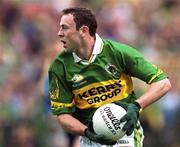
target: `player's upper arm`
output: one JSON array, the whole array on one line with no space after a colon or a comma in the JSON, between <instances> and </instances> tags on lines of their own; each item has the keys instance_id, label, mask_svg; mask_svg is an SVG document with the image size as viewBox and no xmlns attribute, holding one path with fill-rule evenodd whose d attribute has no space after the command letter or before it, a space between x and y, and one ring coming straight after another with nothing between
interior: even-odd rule
<instances>
[{"instance_id":1,"label":"player's upper arm","mask_svg":"<svg viewBox=\"0 0 180 147\"><path fill-rule=\"evenodd\" d=\"M60 65L56 65L59 63L53 63L55 64L51 66L49 70L49 90L51 105L51 110L54 115L57 115L67 113L71 113L75 111L73 97L73 95L70 88L69 88L66 80L64 74L63 70L62 68L61 73L56 71L56 70L58 66L60 71Z\"/></svg>"}]
</instances>

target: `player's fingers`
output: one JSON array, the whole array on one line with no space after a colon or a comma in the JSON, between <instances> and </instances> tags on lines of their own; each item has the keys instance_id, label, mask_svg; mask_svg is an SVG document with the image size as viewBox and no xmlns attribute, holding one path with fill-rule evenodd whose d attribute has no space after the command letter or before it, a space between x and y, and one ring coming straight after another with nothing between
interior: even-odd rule
<instances>
[{"instance_id":1,"label":"player's fingers","mask_svg":"<svg viewBox=\"0 0 180 147\"><path fill-rule=\"evenodd\" d=\"M88 125L88 129L92 131L93 133L94 131L93 126L93 122L91 120Z\"/></svg>"},{"instance_id":2,"label":"player's fingers","mask_svg":"<svg viewBox=\"0 0 180 147\"><path fill-rule=\"evenodd\" d=\"M92 129L93 127L93 125L91 121L88 126L88 128Z\"/></svg>"},{"instance_id":3,"label":"player's fingers","mask_svg":"<svg viewBox=\"0 0 180 147\"><path fill-rule=\"evenodd\" d=\"M129 116L125 115L120 119L120 122L123 122L128 121L128 117Z\"/></svg>"},{"instance_id":4,"label":"player's fingers","mask_svg":"<svg viewBox=\"0 0 180 147\"><path fill-rule=\"evenodd\" d=\"M132 134L132 133L134 129L135 128L131 127L127 130L126 135L129 136Z\"/></svg>"},{"instance_id":5,"label":"player's fingers","mask_svg":"<svg viewBox=\"0 0 180 147\"><path fill-rule=\"evenodd\" d=\"M104 138L106 137L103 135L96 135L98 134L95 135L98 140L106 140Z\"/></svg>"},{"instance_id":6,"label":"player's fingers","mask_svg":"<svg viewBox=\"0 0 180 147\"><path fill-rule=\"evenodd\" d=\"M129 130L130 128L131 126L132 128L132 124L131 121L127 121L123 127L122 130L125 131Z\"/></svg>"}]
</instances>

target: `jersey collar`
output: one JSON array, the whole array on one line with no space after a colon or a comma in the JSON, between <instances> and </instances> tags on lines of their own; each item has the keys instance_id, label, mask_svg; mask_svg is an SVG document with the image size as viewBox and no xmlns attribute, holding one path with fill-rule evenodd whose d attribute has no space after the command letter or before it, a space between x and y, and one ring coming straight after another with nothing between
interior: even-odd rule
<instances>
[{"instance_id":1,"label":"jersey collar","mask_svg":"<svg viewBox=\"0 0 180 147\"><path fill-rule=\"evenodd\" d=\"M87 61L88 60L84 60L77 56L78 55L74 52L72 53L74 58L75 63L76 62L80 62L84 64L88 64L94 62L95 59L97 55L101 53L103 46L103 42L99 35L97 33L95 36L96 38L95 43L92 54L89 60Z\"/></svg>"}]
</instances>

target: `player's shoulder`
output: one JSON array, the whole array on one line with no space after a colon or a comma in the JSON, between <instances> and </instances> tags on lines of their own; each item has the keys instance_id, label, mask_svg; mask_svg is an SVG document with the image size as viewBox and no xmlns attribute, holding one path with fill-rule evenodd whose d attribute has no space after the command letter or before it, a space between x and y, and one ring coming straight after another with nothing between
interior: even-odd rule
<instances>
[{"instance_id":1,"label":"player's shoulder","mask_svg":"<svg viewBox=\"0 0 180 147\"><path fill-rule=\"evenodd\" d=\"M125 48L132 48L132 46L126 43L120 42L113 40L107 39L103 39L103 42L105 46L111 46L116 48L120 48L124 49Z\"/></svg>"},{"instance_id":2,"label":"player's shoulder","mask_svg":"<svg viewBox=\"0 0 180 147\"><path fill-rule=\"evenodd\" d=\"M63 50L58 53L60 54L57 54L56 58L60 60L62 60L72 57L72 53L67 52L64 50Z\"/></svg>"},{"instance_id":3,"label":"player's shoulder","mask_svg":"<svg viewBox=\"0 0 180 147\"><path fill-rule=\"evenodd\" d=\"M116 51L120 52L118 51L122 52L126 51L131 50L134 48L128 44L127 44L120 42L108 39L103 39L104 47L105 48L110 48L115 51Z\"/></svg>"},{"instance_id":4,"label":"player's shoulder","mask_svg":"<svg viewBox=\"0 0 180 147\"><path fill-rule=\"evenodd\" d=\"M69 59L73 57L72 54L73 53L68 53L63 50L64 51L59 52L59 54L57 54L57 55L54 59L53 61L65 62L69 60Z\"/></svg>"},{"instance_id":5,"label":"player's shoulder","mask_svg":"<svg viewBox=\"0 0 180 147\"><path fill-rule=\"evenodd\" d=\"M58 53L52 61L50 65L50 69L55 66L59 66L57 67L62 66L68 61L68 62L72 60L70 60L72 57L72 53L68 53L64 51L62 51Z\"/></svg>"}]
</instances>

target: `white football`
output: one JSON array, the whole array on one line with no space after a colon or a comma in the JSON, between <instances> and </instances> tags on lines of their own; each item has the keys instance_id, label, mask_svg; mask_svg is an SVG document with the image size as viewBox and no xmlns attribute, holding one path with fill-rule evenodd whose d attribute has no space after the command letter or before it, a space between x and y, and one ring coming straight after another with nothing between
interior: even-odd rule
<instances>
[{"instance_id":1,"label":"white football","mask_svg":"<svg viewBox=\"0 0 180 147\"><path fill-rule=\"evenodd\" d=\"M108 104L106 104L98 108L95 112L92 118L93 126L93 128L96 134L102 134L108 139L112 139L110 140L116 141L121 138L125 135L125 131L122 131L122 127L124 126L125 122L121 123L120 124L120 119L126 114L126 110L120 106L112 103Z\"/></svg>"}]
</instances>

